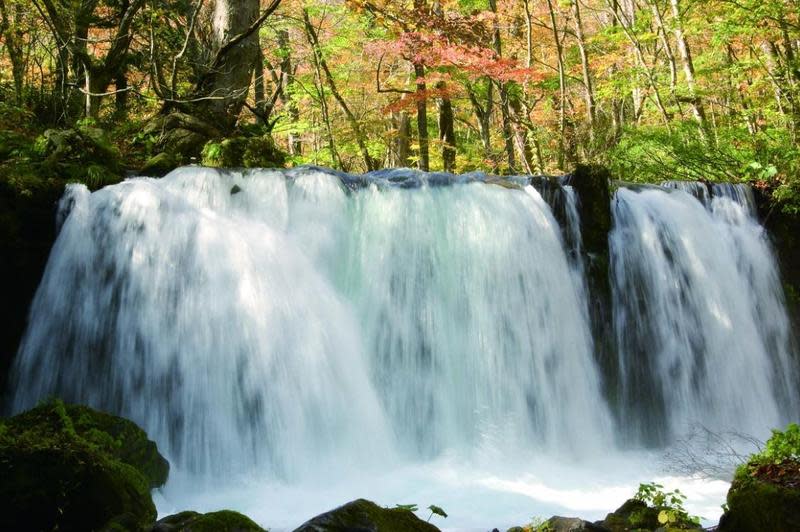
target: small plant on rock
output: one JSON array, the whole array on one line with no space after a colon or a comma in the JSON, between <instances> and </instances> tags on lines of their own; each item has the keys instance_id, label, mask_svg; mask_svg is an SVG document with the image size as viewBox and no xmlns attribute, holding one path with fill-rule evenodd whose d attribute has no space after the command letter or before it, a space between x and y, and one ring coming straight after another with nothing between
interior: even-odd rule
<instances>
[{"instance_id":1,"label":"small plant on rock","mask_svg":"<svg viewBox=\"0 0 800 532\"><path fill-rule=\"evenodd\" d=\"M634 499L658 510L658 523L670 528L700 528L700 517L689 515L683 505L686 499L685 495L677 489L672 491L664 491L664 486L657 483L641 483Z\"/></svg>"}]
</instances>

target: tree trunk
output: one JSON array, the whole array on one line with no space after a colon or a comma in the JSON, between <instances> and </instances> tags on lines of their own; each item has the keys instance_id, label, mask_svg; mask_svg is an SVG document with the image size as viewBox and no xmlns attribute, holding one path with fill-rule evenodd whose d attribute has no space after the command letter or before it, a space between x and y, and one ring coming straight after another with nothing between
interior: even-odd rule
<instances>
[{"instance_id":1,"label":"tree trunk","mask_svg":"<svg viewBox=\"0 0 800 532\"><path fill-rule=\"evenodd\" d=\"M679 0L670 0L670 3L675 26L674 31L675 36L682 62L688 90L690 101L694 116L701 128L704 135L708 135L708 127L705 110L701 99L696 92L695 72L691 52L684 33L682 17Z\"/></svg>"},{"instance_id":2,"label":"tree trunk","mask_svg":"<svg viewBox=\"0 0 800 532\"><path fill-rule=\"evenodd\" d=\"M485 103L482 102L473 85L467 83L467 90L469 98L478 121L480 137L484 152L484 158L488 161L493 160L491 144L491 118L493 110L494 100L493 94L494 90L494 84L491 79L485 77L486 87L486 92Z\"/></svg>"},{"instance_id":3,"label":"tree trunk","mask_svg":"<svg viewBox=\"0 0 800 532\"><path fill-rule=\"evenodd\" d=\"M278 46L282 53L282 59L280 71L283 79L278 81L281 83L282 89L280 97L285 109L292 123L298 123L300 118L299 110L292 96L292 86L294 79L294 68L288 30L283 29L278 31L277 35L278 39ZM291 155L296 156L302 155L302 139L293 129L288 136L289 151Z\"/></svg>"},{"instance_id":4,"label":"tree trunk","mask_svg":"<svg viewBox=\"0 0 800 532\"><path fill-rule=\"evenodd\" d=\"M115 80L115 89L117 92L115 96L115 113L119 119L123 119L127 115L128 105L128 82L126 70L122 70L117 73Z\"/></svg>"},{"instance_id":5,"label":"tree trunk","mask_svg":"<svg viewBox=\"0 0 800 532\"><path fill-rule=\"evenodd\" d=\"M556 49L559 80L559 122L558 165L560 170L564 170L565 164L566 107L566 77L563 53L563 46L559 35L554 7L551 0L547 0L548 9L552 28L552 32Z\"/></svg>"},{"instance_id":6,"label":"tree trunk","mask_svg":"<svg viewBox=\"0 0 800 532\"><path fill-rule=\"evenodd\" d=\"M397 161L399 166L403 167L407 167L409 163L411 132L410 118L408 112L402 111L399 116L397 147Z\"/></svg>"},{"instance_id":7,"label":"tree trunk","mask_svg":"<svg viewBox=\"0 0 800 532\"><path fill-rule=\"evenodd\" d=\"M456 141L454 123L454 113L452 103L449 97L443 95L439 102L439 139L442 144L442 154L444 171L452 173L455 171L456 153ZM441 81L436 87L445 91L446 85Z\"/></svg>"},{"instance_id":8,"label":"tree trunk","mask_svg":"<svg viewBox=\"0 0 800 532\"><path fill-rule=\"evenodd\" d=\"M575 18L576 36L580 54L584 86L587 119L589 126L589 136L593 142L596 123L596 108L593 85L588 55L586 48L580 9L580 0L572 0L573 10Z\"/></svg>"},{"instance_id":9,"label":"tree trunk","mask_svg":"<svg viewBox=\"0 0 800 532\"><path fill-rule=\"evenodd\" d=\"M202 6L198 21L197 33L201 36L201 45L207 46L208 60L205 71L195 87L193 98L199 100L192 105L191 113L213 125L224 134L230 134L235 128L239 115L247 97L258 56L258 44L257 31L251 34L233 47L228 47L233 38L246 32L259 18L259 0L209 0Z\"/></svg>"},{"instance_id":10,"label":"tree trunk","mask_svg":"<svg viewBox=\"0 0 800 532\"><path fill-rule=\"evenodd\" d=\"M514 142L514 135L511 120L511 116L509 104L508 84L499 80L497 84L500 97L500 101L502 128L509 172L514 174L516 166ZM499 24L495 21L493 29L493 43L495 52L498 58L502 58L502 42ZM489 0L489 5L491 12L497 14L497 5L496 0Z\"/></svg>"},{"instance_id":11,"label":"tree trunk","mask_svg":"<svg viewBox=\"0 0 800 532\"><path fill-rule=\"evenodd\" d=\"M349 122L368 172L376 169L376 163L369 154L364 135L357 118L351 110L338 89L333 76L329 68L322 52L316 30L310 20L307 9L303 9L303 19L307 36L315 54L318 67L325 76L330 90Z\"/></svg>"},{"instance_id":12,"label":"tree trunk","mask_svg":"<svg viewBox=\"0 0 800 532\"><path fill-rule=\"evenodd\" d=\"M415 75L417 79L416 86L417 125L419 145L419 160L418 165L420 170L428 172L430 168L429 155L429 139L427 127L427 98L426 94L427 88L424 78L425 74L425 67L421 64L415 62L414 67Z\"/></svg>"}]
</instances>

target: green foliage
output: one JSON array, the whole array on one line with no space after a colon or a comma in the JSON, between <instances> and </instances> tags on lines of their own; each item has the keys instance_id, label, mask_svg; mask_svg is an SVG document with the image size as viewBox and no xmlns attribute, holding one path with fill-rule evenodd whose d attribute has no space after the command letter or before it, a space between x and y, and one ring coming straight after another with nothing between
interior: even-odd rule
<instances>
[{"instance_id":1,"label":"green foliage","mask_svg":"<svg viewBox=\"0 0 800 532\"><path fill-rule=\"evenodd\" d=\"M611 169L613 174L624 181L642 183L659 183L667 179L700 180L715 182L749 182L769 192L775 205L790 214L800 214L800 149L784 128L766 130L753 134L743 127L717 128L714 139L705 139L695 122L681 122L668 129L662 126L651 126L626 129L619 143L607 153L605 162Z\"/></svg>"},{"instance_id":2,"label":"green foliage","mask_svg":"<svg viewBox=\"0 0 800 532\"><path fill-rule=\"evenodd\" d=\"M264 529L247 517L234 511L224 510L203 514L191 511L182 512L165 518L159 521L162 528L175 532L264 532Z\"/></svg>"},{"instance_id":3,"label":"green foliage","mask_svg":"<svg viewBox=\"0 0 800 532\"><path fill-rule=\"evenodd\" d=\"M642 483L634 496L634 500L639 501L658 511L657 519L660 524L672 528L696 528L700 526L700 518L696 516L690 516L683 506L686 499L685 495L677 489L672 491L664 491L664 486L657 483ZM635 512L630 519L636 520Z\"/></svg>"},{"instance_id":4,"label":"green foliage","mask_svg":"<svg viewBox=\"0 0 800 532\"><path fill-rule=\"evenodd\" d=\"M418 511L418 506L415 504L396 504L395 507L397 509L403 510L405 511L414 512Z\"/></svg>"},{"instance_id":5,"label":"green foliage","mask_svg":"<svg viewBox=\"0 0 800 532\"><path fill-rule=\"evenodd\" d=\"M446 518L448 517L447 513L440 507L435 505L431 505L427 508L431 511L431 515L429 516L428 521L428 523L433 516L433 515L437 515L441 517Z\"/></svg>"},{"instance_id":6,"label":"green foliage","mask_svg":"<svg viewBox=\"0 0 800 532\"><path fill-rule=\"evenodd\" d=\"M777 430L773 430L770 438L762 451L751 456L747 464L740 468L740 472L747 471L754 474L761 466L770 465L780 465L786 462L793 461L795 462L800 461L800 425L791 422L784 431Z\"/></svg>"}]
</instances>

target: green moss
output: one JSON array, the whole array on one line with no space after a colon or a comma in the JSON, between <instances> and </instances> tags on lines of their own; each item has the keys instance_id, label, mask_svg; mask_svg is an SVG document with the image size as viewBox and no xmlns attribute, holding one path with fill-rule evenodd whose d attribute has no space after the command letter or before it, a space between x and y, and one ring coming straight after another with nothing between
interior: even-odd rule
<instances>
[{"instance_id":1,"label":"green moss","mask_svg":"<svg viewBox=\"0 0 800 532\"><path fill-rule=\"evenodd\" d=\"M294 532L342 532L356 530L370 530L378 532L434 532L439 530L435 526L419 519L413 512L399 508L383 508L370 501L363 499L359 499L343 506L314 518L301 526Z\"/></svg>"},{"instance_id":2,"label":"green moss","mask_svg":"<svg viewBox=\"0 0 800 532\"><path fill-rule=\"evenodd\" d=\"M55 401L0 422L0 530L87 530L114 529L135 530L147 528L155 520L156 512L150 494L151 486L164 483L169 466L141 429L129 421L81 407Z\"/></svg>"},{"instance_id":3,"label":"green moss","mask_svg":"<svg viewBox=\"0 0 800 532\"><path fill-rule=\"evenodd\" d=\"M748 466L742 466L738 470L727 496L727 510L720 522L718 530L726 532L757 532L770 530L779 531L800 530L800 490L783 487L773 483L763 481L753 477Z\"/></svg>"},{"instance_id":4,"label":"green moss","mask_svg":"<svg viewBox=\"0 0 800 532\"><path fill-rule=\"evenodd\" d=\"M164 518L158 522L154 528L154 532L264 532L264 529L247 517L234 511L225 510L204 514L188 511Z\"/></svg>"},{"instance_id":5,"label":"green moss","mask_svg":"<svg viewBox=\"0 0 800 532\"><path fill-rule=\"evenodd\" d=\"M250 137L235 137L224 139L220 141L210 141L204 146L202 154L202 161L204 165L214 167L237 168L257 168L282 167L285 163L285 154L276 148L272 139L269 135Z\"/></svg>"}]
</instances>

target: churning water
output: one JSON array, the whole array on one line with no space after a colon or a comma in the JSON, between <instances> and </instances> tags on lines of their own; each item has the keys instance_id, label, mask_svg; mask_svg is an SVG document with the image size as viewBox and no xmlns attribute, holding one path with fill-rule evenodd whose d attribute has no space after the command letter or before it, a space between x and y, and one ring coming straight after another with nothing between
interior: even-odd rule
<instances>
[{"instance_id":1,"label":"churning water","mask_svg":"<svg viewBox=\"0 0 800 532\"><path fill-rule=\"evenodd\" d=\"M480 529L526 523L532 516L565 513L597 518L631 496L639 482L663 476L652 457L691 423L762 436L786 421L796 402L790 332L779 277L765 234L756 221L746 188L717 188L701 198L688 187L618 190L612 204L615 228L610 237L613 316L619 354L617 378L604 379L594 357L576 193L570 187L518 179L496 186L479 175L451 176L392 170L367 176L340 175L315 169L233 172L185 167L160 180L134 179L92 194L79 185L68 188L59 213L60 234L32 308L29 328L15 364L12 407L19 411L52 394L126 415L145 427L174 466L170 482L157 497L160 511L234 508L273 528L292 527L320 512L359 496L384 504L409 503L442 505L452 517L438 525ZM688 492L692 509L713 520L726 490L724 482L672 478L665 481Z\"/></svg>"}]
</instances>

